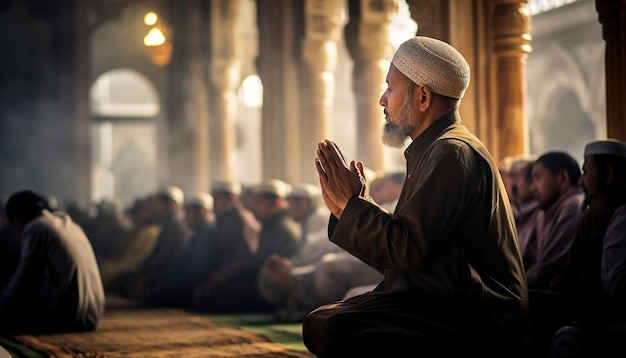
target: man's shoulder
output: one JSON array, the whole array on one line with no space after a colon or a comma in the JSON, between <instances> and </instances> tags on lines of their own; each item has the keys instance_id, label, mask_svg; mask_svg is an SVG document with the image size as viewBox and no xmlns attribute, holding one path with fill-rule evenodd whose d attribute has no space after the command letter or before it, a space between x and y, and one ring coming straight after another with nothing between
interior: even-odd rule
<instances>
[{"instance_id":1,"label":"man's shoulder","mask_svg":"<svg viewBox=\"0 0 626 358\"><path fill-rule=\"evenodd\" d=\"M575 191L570 191L563 194L565 196L559 207L560 211L574 211L581 215L582 215L582 206L584 199L584 193L580 190L573 190Z\"/></svg>"},{"instance_id":2,"label":"man's shoulder","mask_svg":"<svg viewBox=\"0 0 626 358\"><path fill-rule=\"evenodd\" d=\"M610 222L609 226L614 227L619 227L625 229L626 229L626 204L617 208L614 212Z\"/></svg>"},{"instance_id":3,"label":"man's shoulder","mask_svg":"<svg viewBox=\"0 0 626 358\"><path fill-rule=\"evenodd\" d=\"M476 146L477 144L467 141L463 138L445 136L441 136L431 146L428 155L429 161L435 161L439 163L443 161L453 161L463 165L467 169L477 168L477 164L485 160ZM478 145L483 145L479 143Z\"/></svg>"}]
</instances>

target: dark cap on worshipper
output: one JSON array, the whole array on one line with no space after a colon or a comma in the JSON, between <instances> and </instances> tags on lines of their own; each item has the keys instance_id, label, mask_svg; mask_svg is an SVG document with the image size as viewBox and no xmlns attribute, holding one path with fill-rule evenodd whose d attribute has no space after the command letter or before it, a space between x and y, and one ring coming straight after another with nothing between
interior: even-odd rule
<instances>
[{"instance_id":1,"label":"dark cap on worshipper","mask_svg":"<svg viewBox=\"0 0 626 358\"><path fill-rule=\"evenodd\" d=\"M286 198L291 191L291 186L287 183L279 179L269 179L262 182L253 187L253 193L260 194L267 194L274 195L281 198Z\"/></svg>"},{"instance_id":2,"label":"dark cap on worshipper","mask_svg":"<svg viewBox=\"0 0 626 358\"><path fill-rule=\"evenodd\" d=\"M170 185L163 188L157 192L157 197L170 199L179 205L182 205L184 201L184 193L182 189L174 185Z\"/></svg>"},{"instance_id":3,"label":"dark cap on worshipper","mask_svg":"<svg viewBox=\"0 0 626 358\"><path fill-rule=\"evenodd\" d=\"M584 149L584 156L599 155L613 155L615 156L626 157L626 142L621 141L616 139L607 139L605 140L600 140L591 142L586 145Z\"/></svg>"},{"instance_id":4,"label":"dark cap on worshipper","mask_svg":"<svg viewBox=\"0 0 626 358\"><path fill-rule=\"evenodd\" d=\"M204 208L208 210L213 210L213 197L209 193L196 191L197 192L192 192L185 196L185 206L198 206Z\"/></svg>"},{"instance_id":5,"label":"dark cap on worshipper","mask_svg":"<svg viewBox=\"0 0 626 358\"><path fill-rule=\"evenodd\" d=\"M241 194L242 188L240 183L235 181L229 181L223 180L225 181L217 181L211 184L211 191L214 192L229 193L227 194L239 195Z\"/></svg>"}]
</instances>

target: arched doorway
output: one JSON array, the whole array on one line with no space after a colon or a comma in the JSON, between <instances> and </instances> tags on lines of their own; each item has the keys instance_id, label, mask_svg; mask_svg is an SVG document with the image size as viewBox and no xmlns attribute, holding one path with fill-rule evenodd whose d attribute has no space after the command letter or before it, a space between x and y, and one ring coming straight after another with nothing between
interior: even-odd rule
<instances>
[{"instance_id":1,"label":"arched doorway","mask_svg":"<svg viewBox=\"0 0 626 358\"><path fill-rule=\"evenodd\" d=\"M93 118L92 133L92 200L115 199L127 204L136 198L153 192L157 188L158 128L155 119L160 112L158 94L150 81L140 73L130 69L120 68L108 71L97 78L90 88L91 113Z\"/></svg>"}]
</instances>

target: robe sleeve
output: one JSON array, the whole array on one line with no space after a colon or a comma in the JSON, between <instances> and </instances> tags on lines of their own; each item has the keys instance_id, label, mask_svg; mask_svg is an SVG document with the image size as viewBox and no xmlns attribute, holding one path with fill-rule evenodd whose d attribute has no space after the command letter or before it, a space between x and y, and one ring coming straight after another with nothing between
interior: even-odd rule
<instances>
[{"instance_id":1,"label":"robe sleeve","mask_svg":"<svg viewBox=\"0 0 626 358\"><path fill-rule=\"evenodd\" d=\"M25 229L22 235L22 244L20 261L16 270L10 281L3 290L0 296L0 309L3 310L9 309L15 302L33 295L38 295L38 285L33 286L33 282L40 282L42 278L40 277L46 260L44 249L46 244L46 239L44 234L35 226Z\"/></svg>"},{"instance_id":2,"label":"robe sleeve","mask_svg":"<svg viewBox=\"0 0 626 358\"><path fill-rule=\"evenodd\" d=\"M456 230L466 218L468 209L476 198L484 198L484 176L472 175L471 167L479 165L476 153L463 143L455 141L442 141L413 173L409 170L401 198L393 215L363 198L357 197L351 198L332 232L331 240L347 251L380 271L390 268L400 270L419 271L426 258L434 259L442 249L446 249Z\"/></svg>"},{"instance_id":3,"label":"robe sleeve","mask_svg":"<svg viewBox=\"0 0 626 358\"><path fill-rule=\"evenodd\" d=\"M605 289L609 296L616 300L623 302L626 297L626 206L622 206L615 213L604 237L601 267L601 278Z\"/></svg>"}]
</instances>

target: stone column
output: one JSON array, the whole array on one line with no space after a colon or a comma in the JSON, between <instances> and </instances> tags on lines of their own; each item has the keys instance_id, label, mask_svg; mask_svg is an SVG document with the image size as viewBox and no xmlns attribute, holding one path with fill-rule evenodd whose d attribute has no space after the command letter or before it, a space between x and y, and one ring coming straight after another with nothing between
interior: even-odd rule
<instances>
[{"instance_id":1,"label":"stone column","mask_svg":"<svg viewBox=\"0 0 626 358\"><path fill-rule=\"evenodd\" d=\"M603 38L605 42L606 105L607 137L626 140L626 0L596 0L596 7L603 30Z\"/></svg>"},{"instance_id":2,"label":"stone column","mask_svg":"<svg viewBox=\"0 0 626 358\"><path fill-rule=\"evenodd\" d=\"M208 166L208 144L209 140L208 121L208 102L209 96L205 77L206 68L205 43L207 14L203 10L201 0L191 0L170 5L170 14L172 19L173 45L172 59L169 65L168 114L169 147L170 151L169 166L169 178L165 178L161 181L180 186L184 190L208 190L209 186Z\"/></svg>"},{"instance_id":3,"label":"stone column","mask_svg":"<svg viewBox=\"0 0 626 358\"><path fill-rule=\"evenodd\" d=\"M59 42L58 52L64 59L58 62L62 72L66 73L59 76L59 85L57 94L60 102L61 114L59 122L68 121L68 128L71 135L69 142L61 138L59 148L65 148L67 172L75 174L66 177L60 176L52 176L60 182L57 183L59 188L64 188L65 192L61 194L61 198L81 202L89 202L91 198L91 118L89 112L89 42L90 30L88 20L89 6L81 1L63 1L64 5L59 5L61 15L58 19L59 33L59 39L73 39ZM73 178L69 182L65 181L69 178ZM72 8L74 11L65 11Z\"/></svg>"},{"instance_id":4,"label":"stone column","mask_svg":"<svg viewBox=\"0 0 626 358\"><path fill-rule=\"evenodd\" d=\"M379 99L386 87L385 79L393 52L389 37L389 26L393 16L398 12L397 0L361 0L358 13L351 6L349 23L346 28L346 42L348 50L354 62L353 79L353 89L356 101L357 135L357 153L354 159L363 161L366 166L376 171L385 169L384 162L384 148L380 137L384 120L383 108L379 105Z\"/></svg>"},{"instance_id":5,"label":"stone column","mask_svg":"<svg viewBox=\"0 0 626 358\"><path fill-rule=\"evenodd\" d=\"M237 97L236 93L241 79L241 66L242 40L239 27L241 0L211 0L211 39L210 77L212 105L213 109L210 124L210 163L212 180L235 180L236 136L235 125L237 102Z\"/></svg>"},{"instance_id":6,"label":"stone column","mask_svg":"<svg viewBox=\"0 0 626 358\"><path fill-rule=\"evenodd\" d=\"M300 141L299 131L300 99L301 46L304 11L302 2L290 0L257 0L257 21L259 29L259 56L257 60L258 71L263 84L262 131L261 135L262 145L262 179L275 178L291 182L298 179L302 160L299 155Z\"/></svg>"},{"instance_id":7,"label":"stone column","mask_svg":"<svg viewBox=\"0 0 626 358\"><path fill-rule=\"evenodd\" d=\"M491 36L493 60L492 83L494 83L492 101L494 107L490 129L494 136L491 146L491 153L497 161L506 156L526 153L528 149L528 134L526 112L525 108L527 95L526 76L526 62L528 55L531 51L531 18L527 9L527 0L491 0Z\"/></svg>"},{"instance_id":8,"label":"stone column","mask_svg":"<svg viewBox=\"0 0 626 358\"><path fill-rule=\"evenodd\" d=\"M302 47L306 87L301 98L300 144L301 176L300 180L312 183L317 183L317 172L314 165L317 143L329 136L329 128L335 89L335 81L334 72L337 61L337 42L340 31L345 24L345 2L334 0L305 0L305 32Z\"/></svg>"}]
</instances>

